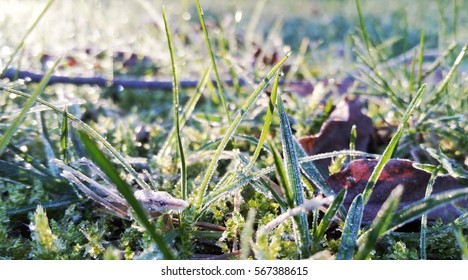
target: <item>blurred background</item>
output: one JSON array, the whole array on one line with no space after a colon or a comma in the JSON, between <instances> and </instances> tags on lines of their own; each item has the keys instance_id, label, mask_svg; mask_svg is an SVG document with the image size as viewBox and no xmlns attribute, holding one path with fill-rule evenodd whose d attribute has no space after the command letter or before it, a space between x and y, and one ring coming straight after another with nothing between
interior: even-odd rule
<instances>
[{"instance_id":1,"label":"blurred background","mask_svg":"<svg viewBox=\"0 0 468 280\"><path fill-rule=\"evenodd\" d=\"M70 56L87 67L76 68L76 74L85 75L93 74L112 75L112 57L129 53L145 56L156 62L158 68L165 69L170 64L162 20L162 6L166 7L171 29L176 35L177 51L183 65L191 64L189 68L181 72L189 77L191 72L198 73L198 64L206 51L203 44L195 2L186 0L170 1L146 1L103 0L79 1L64 0L54 2L45 16L27 39L16 65L32 70L43 70L47 56ZM356 33L358 22L355 1L309 1L305 0L291 1L267 0L253 1L223 1L201 0L210 34L214 38L225 37L231 55L235 53L239 62L246 64L251 63L252 56L261 49L261 55L272 55L276 52L282 55L284 48L293 50L297 54L301 48L307 47L310 51L305 57L306 61L317 66L312 68L310 75L319 75L324 72L331 73L354 59L350 35ZM391 51L389 55L396 56L419 44L421 30L425 32L425 48L444 50L451 41L464 42L468 39L468 0L441 1L361 1L361 7L369 34L375 42L385 42ZM48 1L37 0L11 1L3 0L0 4L0 58L5 62ZM100 60L96 68L96 59Z\"/></svg>"}]
</instances>

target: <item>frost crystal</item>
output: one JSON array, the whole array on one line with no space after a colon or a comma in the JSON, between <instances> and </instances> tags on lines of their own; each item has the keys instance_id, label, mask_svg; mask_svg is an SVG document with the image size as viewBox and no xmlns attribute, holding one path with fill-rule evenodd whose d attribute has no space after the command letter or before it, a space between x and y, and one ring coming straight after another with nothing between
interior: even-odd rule
<instances>
[{"instance_id":1,"label":"frost crystal","mask_svg":"<svg viewBox=\"0 0 468 280\"><path fill-rule=\"evenodd\" d=\"M164 212L170 210L179 212L185 209L189 205L186 201L172 197L169 193L162 191L138 190L134 192L135 197L141 202L144 208L151 212Z\"/></svg>"}]
</instances>

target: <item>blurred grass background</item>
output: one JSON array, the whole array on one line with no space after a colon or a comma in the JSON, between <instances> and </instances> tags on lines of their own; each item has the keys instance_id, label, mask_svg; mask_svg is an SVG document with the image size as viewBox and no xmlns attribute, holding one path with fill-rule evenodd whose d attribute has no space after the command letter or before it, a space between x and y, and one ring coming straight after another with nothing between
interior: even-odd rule
<instances>
[{"instance_id":1,"label":"blurred grass background","mask_svg":"<svg viewBox=\"0 0 468 280\"><path fill-rule=\"evenodd\" d=\"M23 59L17 63L24 68L40 69L38 62L31 60L31 56L50 55L75 55L84 59L92 59L89 55L90 49L97 53L107 51L110 56L117 51L126 51L148 56L155 60L162 62L162 68L169 68L169 57L163 32L161 6L166 5L169 23L179 35L179 40L202 40L201 36L194 34L199 26L194 1L183 0L175 1L140 1L107 0L75 1L56 1L28 39L25 45ZM348 35L356 30L357 14L354 1L245 1L219 1L205 0L201 2L208 24L220 26L215 32L225 32L233 38L241 37L267 49L287 45L293 50L298 50L304 38L309 39L312 50L316 50L316 55L312 52L309 63L322 63L321 67L329 68L339 62L327 63L338 55L348 60L353 59ZM361 4L368 31L374 41L384 41L393 37L404 37L404 41L394 45L394 52L397 54L418 44L421 29L425 31L426 41L426 49L433 48L445 49L444 44L451 41L465 42L468 38L468 12L468 1L461 0L445 1L363 1ZM44 5L45 1L33 0L18 1L6 0L0 2L0 28L0 58L7 59ZM185 58L185 64L195 60L194 52L204 52L204 48L190 49L178 47L178 55ZM99 74L111 75L111 60L103 64ZM93 73L91 65L88 73L76 73L83 75ZM450 34L451 38L438 39L446 34ZM251 54L253 47L248 45L246 50ZM188 21L194 24L184 24ZM324 49L327 55L323 55Z\"/></svg>"}]
</instances>

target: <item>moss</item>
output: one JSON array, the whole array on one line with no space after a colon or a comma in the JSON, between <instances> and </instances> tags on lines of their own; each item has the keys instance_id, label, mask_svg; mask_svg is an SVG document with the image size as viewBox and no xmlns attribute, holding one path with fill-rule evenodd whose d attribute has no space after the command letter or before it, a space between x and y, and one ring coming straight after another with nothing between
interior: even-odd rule
<instances>
[{"instance_id":1,"label":"moss","mask_svg":"<svg viewBox=\"0 0 468 280\"><path fill-rule=\"evenodd\" d=\"M230 252L228 244L232 244L234 241L238 242L241 233L244 226L245 220L243 216L238 212L234 211L231 216L225 223L226 229L223 233L217 244L224 249L226 253ZM232 248L233 250L237 250L239 248Z\"/></svg>"},{"instance_id":2,"label":"moss","mask_svg":"<svg viewBox=\"0 0 468 280\"><path fill-rule=\"evenodd\" d=\"M410 232L406 233L402 232L394 232L384 236L379 242L376 253L374 256L375 259L419 259L420 233L418 232ZM428 229L427 238L427 258L437 260L456 260L461 259L461 251L457 245L457 241L449 224L441 227L433 227ZM467 236L465 232L465 238Z\"/></svg>"},{"instance_id":3,"label":"moss","mask_svg":"<svg viewBox=\"0 0 468 280\"><path fill-rule=\"evenodd\" d=\"M46 213L42 206L38 205L34 214L33 219L30 225L32 244L31 257L38 259L59 259L60 253L64 248L62 241L54 234L53 234L49 224L49 221Z\"/></svg>"},{"instance_id":4,"label":"moss","mask_svg":"<svg viewBox=\"0 0 468 280\"><path fill-rule=\"evenodd\" d=\"M0 259L26 259L30 253L30 248L29 241L25 239L20 236L12 236L10 232L12 231L10 227L10 220L8 216L4 205L0 205Z\"/></svg>"}]
</instances>

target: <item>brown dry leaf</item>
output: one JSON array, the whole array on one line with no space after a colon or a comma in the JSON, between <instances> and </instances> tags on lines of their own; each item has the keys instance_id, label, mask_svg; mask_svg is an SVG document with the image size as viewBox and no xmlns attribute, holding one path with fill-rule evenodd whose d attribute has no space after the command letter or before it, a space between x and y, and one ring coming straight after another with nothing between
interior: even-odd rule
<instances>
[{"instance_id":1,"label":"brown dry leaf","mask_svg":"<svg viewBox=\"0 0 468 280\"><path fill-rule=\"evenodd\" d=\"M345 98L340 102L332 112L327 120L322 126L320 131L317 135L302 137L299 141L305 151L309 155L314 155L322 153L349 149L350 137L350 133L353 125L356 125L357 138L355 144L355 149L361 151L367 151L373 137L374 131L372 120L361 112L362 106L362 102L358 99ZM314 162L325 177L328 177L328 167L330 163L330 159L325 159Z\"/></svg>"},{"instance_id":2,"label":"brown dry leaf","mask_svg":"<svg viewBox=\"0 0 468 280\"><path fill-rule=\"evenodd\" d=\"M369 200L364 210L362 221L364 223L370 223L375 217L384 202L396 186L403 185L404 189L398 209L424 198L428 182L431 174L419 169L415 168L412 161L400 159L391 159L386 165L382 172ZM343 187L348 189L344 204L347 209L356 195L362 193L377 162L375 159L360 159L353 161L343 170L330 176L327 180L327 184L336 192L340 191ZM463 214L461 210L451 204L447 204L428 213L428 221L436 221L439 217L444 222L449 222ZM455 189L467 188L468 186L462 184L456 179L450 176L439 176L436 180L433 186L433 194ZM456 203L464 207L468 207L468 198Z\"/></svg>"}]
</instances>

